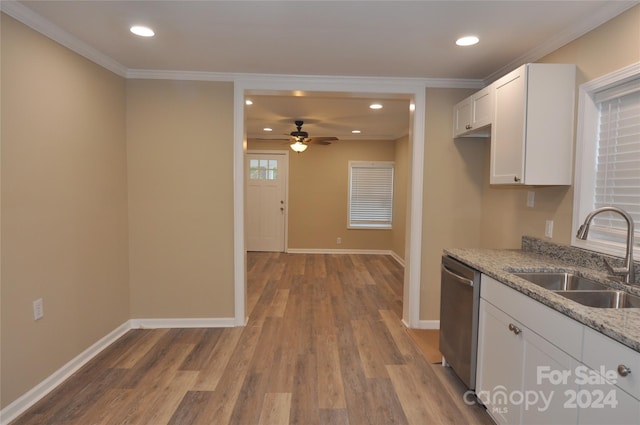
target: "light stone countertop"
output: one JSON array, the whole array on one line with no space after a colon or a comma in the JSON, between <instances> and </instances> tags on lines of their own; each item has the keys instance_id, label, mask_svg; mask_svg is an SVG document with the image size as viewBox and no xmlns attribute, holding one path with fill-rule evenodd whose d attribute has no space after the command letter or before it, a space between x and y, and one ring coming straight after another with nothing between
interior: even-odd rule
<instances>
[{"instance_id":1,"label":"light stone countertop","mask_svg":"<svg viewBox=\"0 0 640 425\"><path fill-rule=\"evenodd\" d=\"M620 309L598 308L584 306L517 276L511 272L530 272L553 271L572 272L605 284L615 289L623 289L640 296L640 287L626 285L610 280L604 272L584 266L595 266L584 258L576 259L575 255L581 255L581 249L559 245L559 251L551 244L535 239L526 237L523 240L523 250L501 250L452 248L443 250L445 254L457 259L466 264L518 291L586 325L639 352L640 352L640 308Z\"/></svg>"}]
</instances>

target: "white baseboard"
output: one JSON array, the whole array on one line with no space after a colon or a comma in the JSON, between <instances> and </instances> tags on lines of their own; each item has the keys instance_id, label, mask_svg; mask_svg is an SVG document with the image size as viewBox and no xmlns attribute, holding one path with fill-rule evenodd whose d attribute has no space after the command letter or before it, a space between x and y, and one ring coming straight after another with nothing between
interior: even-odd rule
<instances>
[{"instance_id":1,"label":"white baseboard","mask_svg":"<svg viewBox=\"0 0 640 425\"><path fill-rule=\"evenodd\" d=\"M321 248L317 249L306 249L288 248L286 253L299 254L352 254L375 255L392 255L391 250L376 250L354 249L325 249Z\"/></svg>"},{"instance_id":2,"label":"white baseboard","mask_svg":"<svg viewBox=\"0 0 640 425\"><path fill-rule=\"evenodd\" d=\"M406 328L411 329L435 330L440 330L440 321L438 320L419 320L417 326L413 327L408 325L410 324L403 319L402 318L402 322Z\"/></svg>"},{"instance_id":3,"label":"white baseboard","mask_svg":"<svg viewBox=\"0 0 640 425\"><path fill-rule=\"evenodd\" d=\"M441 329L440 328L440 321L438 320L419 320L416 329L435 330Z\"/></svg>"},{"instance_id":4,"label":"white baseboard","mask_svg":"<svg viewBox=\"0 0 640 425\"><path fill-rule=\"evenodd\" d=\"M130 320L123 324L99 340L34 387L26 393L0 411L0 425L5 425L9 423L62 383L83 366L103 350L131 329Z\"/></svg>"},{"instance_id":5,"label":"white baseboard","mask_svg":"<svg viewBox=\"0 0 640 425\"><path fill-rule=\"evenodd\" d=\"M232 327L236 326L236 319L232 317L230 318L184 318L162 319L130 319L132 329L148 329L171 328L217 328Z\"/></svg>"},{"instance_id":6,"label":"white baseboard","mask_svg":"<svg viewBox=\"0 0 640 425\"><path fill-rule=\"evenodd\" d=\"M181 328L198 328L205 327L216 328L237 326L235 318L178 318L174 319L132 319L126 322L84 351L26 393L0 411L0 425L6 425L19 416L63 382L102 351L131 329Z\"/></svg>"},{"instance_id":7,"label":"white baseboard","mask_svg":"<svg viewBox=\"0 0 640 425\"><path fill-rule=\"evenodd\" d=\"M396 262L404 268L405 266L405 262L398 254L391 250L375 250L353 249L302 249L290 248L285 252L293 254L352 254L375 255L388 255L392 257Z\"/></svg>"}]
</instances>

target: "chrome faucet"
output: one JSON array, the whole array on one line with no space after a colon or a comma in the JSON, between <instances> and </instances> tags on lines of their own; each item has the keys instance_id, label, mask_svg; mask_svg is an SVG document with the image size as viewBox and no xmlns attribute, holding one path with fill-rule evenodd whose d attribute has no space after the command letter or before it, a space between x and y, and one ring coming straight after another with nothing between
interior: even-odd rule
<instances>
[{"instance_id":1,"label":"chrome faucet","mask_svg":"<svg viewBox=\"0 0 640 425\"><path fill-rule=\"evenodd\" d=\"M609 263L605 258L605 263L607 267L612 274L624 277L624 282L628 284L635 284L635 268L633 260L634 238L634 223L633 219L627 212L620 208L612 206L606 206L595 210L588 214L583 225L579 227L576 237L582 240L586 240L592 220L597 215L604 212L615 212L621 215L627 223L627 232L626 253L623 268L613 267Z\"/></svg>"}]
</instances>

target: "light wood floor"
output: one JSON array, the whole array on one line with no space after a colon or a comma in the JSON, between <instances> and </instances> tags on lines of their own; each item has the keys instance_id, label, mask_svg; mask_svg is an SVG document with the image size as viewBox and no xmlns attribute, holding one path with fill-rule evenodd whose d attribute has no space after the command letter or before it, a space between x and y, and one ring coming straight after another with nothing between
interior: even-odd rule
<instances>
[{"instance_id":1,"label":"light wood floor","mask_svg":"<svg viewBox=\"0 0 640 425\"><path fill-rule=\"evenodd\" d=\"M14 422L18 424L207 424L376 424L492 424L485 410L478 405L468 406L461 400L464 389L449 369L428 362L401 323L403 270L390 257L362 255L313 255L266 253L250 253L248 257L248 309L250 317L247 327L219 329L163 329L130 331Z\"/></svg>"}]
</instances>

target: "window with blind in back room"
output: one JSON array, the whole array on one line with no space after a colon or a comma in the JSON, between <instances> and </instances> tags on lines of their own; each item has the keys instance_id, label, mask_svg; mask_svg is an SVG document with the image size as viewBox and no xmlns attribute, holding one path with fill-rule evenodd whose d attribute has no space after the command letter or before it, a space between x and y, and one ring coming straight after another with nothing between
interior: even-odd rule
<instances>
[{"instance_id":1,"label":"window with blind in back room","mask_svg":"<svg viewBox=\"0 0 640 425\"><path fill-rule=\"evenodd\" d=\"M377 161L372 162L362 161L349 161L349 193L348 228L391 229L393 213L393 187L394 163Z\"/></svg>"}]
</instances>

